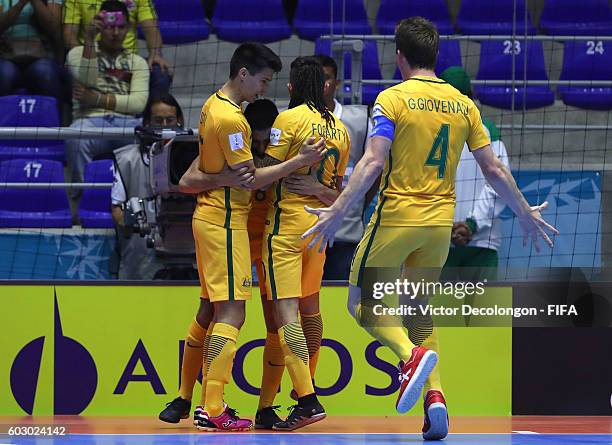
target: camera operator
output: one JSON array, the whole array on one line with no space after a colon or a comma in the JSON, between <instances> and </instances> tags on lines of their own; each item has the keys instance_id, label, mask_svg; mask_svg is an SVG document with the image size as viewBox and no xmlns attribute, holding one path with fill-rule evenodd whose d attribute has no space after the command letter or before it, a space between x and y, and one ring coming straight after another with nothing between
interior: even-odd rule
<instances>
[{"instance_id":1,"label":"camera operator","mask_svg":"<svg viewBox=\"0 0 612 445\"><path fill-rule=\"evenodd\" d=\"M157 256L154 248L147 247L146 239L133 231L132 226L125 225L125 207L131 198L141 198L148 215L156 215L155 202L156 196L150 177L149 145L143 143L127 145L114 151L114 181L111 193L112 216L118 232L118 248L120 257L118 278L124 280L149 280L154 279L156 272L165 267L164 263ZM175 128L184 126L183 113L176 99L168 93L162 93L151 98L147 104L143 117L143 126L151 128ZM220 173L207 175L204 179L212 188L226 186L239 186L243 180L240 171L233 171L226 166Z\"/></svg>"}]
</instances>

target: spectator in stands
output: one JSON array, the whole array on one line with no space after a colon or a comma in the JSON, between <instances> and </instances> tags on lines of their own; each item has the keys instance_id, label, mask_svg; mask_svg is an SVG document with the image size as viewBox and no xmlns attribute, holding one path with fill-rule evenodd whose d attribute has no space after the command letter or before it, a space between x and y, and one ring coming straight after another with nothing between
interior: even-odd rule
<instances>
[{"instance_id":1,"label":"spectator in stands","mask_svg":"<svg viewBox=\"0 0 612 445\"><path fill-rule=\"evenodd\" d=\"M90 127L135 127L142 122L137 116L143 112L148 98L149 69L145 60L138 55L124 49L123 42L129 28L129 20L128 9L124 3L116 0L108 0L102 4L100 13L96 15L92 24L85 28L85 45L75 47L68 53L67 62L75 80L73 95L75 103L74 114L76 119L70 127L85 131ZM109 157L113 150L123 145L124 141L85 138L66 141L68 164L72 171L72 182L82 182L85 165L96 157ZM99 46L95 42L98 32L100 36Z\"/></svg>"},{"instance_id":2,"label":"spectator in stands","mask_svg":"<svg viewBox=\"0 0 612 445\"><path fill-rule=\"evenodd\" d=\"M444 278L478 281L485 279L495 279L498 265L498 250L501 245L501 223L499 216L505 206L499 197L485 180L481 170L465 145L457 169L455 186L456 196L456 205L453 229L451 235L451 246L445 266ZM450 67L439 76L471 99L472 91L470 78L462 67ZM491 120L483 118L483 123L489 132L493 151L504 164L509 167L508 157L505 146L500 137L500 132Z\"/></svg>"},{"instance_id":3,"label":"spectator in stands","mask_svg":"<svg viewBox=\"0 0 612 445\"><path fill-rule=\"evenodd\" d=\"M61 77L62 68L55 59L56 51L59 47L61 42L56 40L60 33L61 27L61 11L63 0L0 0L0 95L9 95L19 88L25 88L29 93L55 97L59 103L63 93Z\"/></svg>"},{"instance_id":4,"label":"spectator in stands","mask_svg":"<svg viewBox=\"0 0 612 445\"><path fill-rule=\"evenodd\" d=\"M122 46L130 53L137 53L137 28L139 24L145 38L148 52L148 65L151 72L150 79L150 90L151 94L169 91L172 81L172 72L170 66L162 54L162 39L157 22L157 18L152 2L148 0L120 0L128 8L129 20L129 27ZM65 5L63 35L66 46L69 50L84 43L88 26L92 24L97 11L103 0L65 0Z\"/></svg>"},{"instance_id":5,"label":"spectator in stands","mask_svg":"<svg viewBox=\"0 0 612 445\"><path fill-rule=\"evenodd\" d=\"M347 184L354 167L363 155L367 135L371 126L367 105L343 105L335 99L336 92L341 82L337 79L338 67L334 59L326 55L315 55L323 67L325 77L324 96L327 108L345 125L349 133L351 144L348 163L343 180L343 187ZM348 280L351 260L355 249L364 232L363 214L366 206L375 194L378 187L378 180L372 187L364 199L349 212L336 236L333 247L328 247L326 253L327 257L324 272L324 280ZM287 190L299 193L313 187L314 177L307 175L293 175L284 180Z\"/></svg>"}]
</instances>

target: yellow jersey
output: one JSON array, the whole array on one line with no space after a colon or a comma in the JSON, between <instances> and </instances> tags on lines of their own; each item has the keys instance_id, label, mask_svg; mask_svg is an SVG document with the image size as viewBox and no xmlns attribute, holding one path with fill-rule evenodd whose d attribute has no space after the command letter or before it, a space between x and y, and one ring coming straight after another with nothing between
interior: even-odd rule
<instances>
[{"instance_id":1,"label":"yellow jersey","mask_svg":"<svg viewBox=\"0 0 612 445\"><path fill-rule=\"evenodd\" d=\"M218 173L223 169L225 162L230 167L252 159L251 148L251 130L241 108L219 90L205 102L201 112L199 127L199 138L200 170L206 173ZM193 217L226 228L246 230L248 215L251 203L251 191L235 188L223 187L203 192L198 194L197 205Z\"/></svg>"},{"instance_id":2,"label":"yellow jersey","mask_svg":"<svg viewBox=\"0 0 612 445\"><path fill-rule=\"evenodd\" d=\"M276 119L271 130L270 141L265 153L280 161L291 159L297 155L303 143L310 137L315 137L317 141L323 137L327 148L327 156L317 165L300 169L296 173L301 174L309 174L312 168L316 169L316 176L319 182L328 187L335 188L337 179L343 176L347 165L350 147L350 139L347 129L337 117L333 126L329 126L320 113L307 105L303 104L280 113ZM287 192L281 180L272 185L269 190L269 208L266 223L266 232L272 234L301 234L313 225L317 221L317 216L305 212L304 205L314 208L318 208L326 206L315 196L306 196Z\"/></svg>"},{"instance_id":3,"label":"yellow jersey","mask_svg":"<svg viewBox=\"0 0 612 445\"><path fill-rule=\"evenodd\" d=\"M476 150L491 143L482 123L479 111L472 100L447 83L434 77L416 76L378 94L372 113L373 117L385 116L395 124L394 138L382 175L378 205L375 214L378 224L388 226L452 226L455 203L455 174L463 147L466 141L470 150Z\"/></svg>"}]
</instances>

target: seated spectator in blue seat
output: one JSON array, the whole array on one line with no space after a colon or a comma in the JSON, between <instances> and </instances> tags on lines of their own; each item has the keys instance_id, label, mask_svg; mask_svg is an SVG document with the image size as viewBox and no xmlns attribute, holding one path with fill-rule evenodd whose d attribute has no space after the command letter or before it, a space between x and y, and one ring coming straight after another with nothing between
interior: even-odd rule
<instances>
[{"instance_id":1,"label":"seated spectator in blue seat","mask_svg":"<svg viewBox=\"0 0 612 445\"><path fill-rule=\"evenodd\" d=\"M132 53L137 53L137 29L139 25L145 37L148 54L148 65L151 72L150 79L150 88L151 94L163 92L168 92L172 83L172 71L170 65L164 58L161 50L163 43L157 20L157 15L151 0L121 0L128 10L129 26L123 42L125 50ZM65 0L63 34L65 44L68 50L85 43L86 28L93 23L94 17L102 4L103 0Z\"/></svg>"},{"instance_id":2,"label":"seated spectator in blue seat","mask_svg":"<svg viewBox=\"0 0 612 445\"><path fill-rule=\"evenodd\" d=\"M55 59L55 53L61 42L57 41L61 28L61 12L63 0L0 0L0 95L9 95L20 88L24 88L31 94L55 97L59 103L63 93L61 75L62 69Z\"/></svg>"},{"instance_id":3,"label":"seated spectator in blue seat","mask_svg":"<svg viewBox=\"0 0 612 445\"><path fill-rule=\"evenodd\" d=\"M85 131L92 127L134 127L141 124L141 120L136 117L142 113L147 103L149 92L149 70L146 61L138 55L128 51L122 45L129 26L128 10L124 3L114 0L109 0L102 4L100 13L96 15L93 24L86 28L85 45L73 48L68 54L67 63L75 79L74 92L74 114L76 119L70 127ZM95 158L109 157L113 150L125 144L125 140L91 139L84 138L68 140L66 144L68 165L72 169L72 182L83 182L84 166ZM114 13L114 23L105 23L102 18L109 13ZM97 33L101 35L99 45L95 41Z\"/></svg>"}]
</instances>

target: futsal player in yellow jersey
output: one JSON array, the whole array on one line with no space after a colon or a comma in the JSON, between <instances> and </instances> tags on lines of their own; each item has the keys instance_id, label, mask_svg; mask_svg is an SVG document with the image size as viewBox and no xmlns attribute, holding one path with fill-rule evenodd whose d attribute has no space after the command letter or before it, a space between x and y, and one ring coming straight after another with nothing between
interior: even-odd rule
<instances>
[{"instance_id":1,"label":"futsal player in yellow jersey","mask_svg":"<svg viewBox=\"0 0 612 445\"><path fill-rule=\"evenodd\" d=\"M182 419L188 418L191 410L191 400L196 379L202 367L202 359L204 352L204 343L214 312L209 300L201 298L197 315L190 323L183 351L179 396L170 402L160 414L158 419L170 423L177 423ZM271 311L271 302L267 301L265 293L265 281L261 262L262 242L267 212L267 205L264 191L256 191L251 193L253 204L249 213L247 225L249 240L251 261L256 266L268 332L277 335ZM190 166L191 173L197 175L198 182L196 190L187 183L194 178L188 172L181 182L181 191L188 193L199 193L221 187L240 188L246 186L253 178L252 172L248 173L248 166L234 171L226 165L220 173L208 174L199 171L199 155ZM266 99L260 99L248 105L244 113L251 129L251 150L254 157L263 157L269 141L270 130L278 112L274 103ZM270 359L275 363L282 363L283 358L279 346L269 348ZM205 393L203 390L200 404L194 410L194 423L201 419L204 409ZM279 373L279 367L273 367L271 373ZM264 359L264 374L268 370ZM281 375L284 369L284 364L280 369ZM204 373L203 387L206 386Z\"/></svg>"},{"instance_id":2,"label":"futsal player in yellow jersey","mask_svg":"<svg viewBox=\"0 0 612 445\"><path fill-rule=\"evenodd\" d=\"M306 249L307 242L300 239L301 234L315 222L316 218L305 211L304 206L321 207L335 200L338 195L342 179L348 160L350 141L346 128L325 106L323 95L324 79L322 65L313 57L298 57L291 65L289 85L290 99L289 109L279 114L272 128L265 161L272 164L295 158L302 143L312 136L324 140L327 150L326 156L319 164L297 173L316 175L320 183L326 186L321 197L303 195L287 192L281 179L268 190L271 194L263 253L268 298L274 302L279 338L285 361L298 397L298 402L285 421L273 422L277 417L271 406L280 381L276 382L263 381L259 408L256 418L256 427L280 430L293 430L323 419L326 415L314 391L309 368L309 353L302 326L298 320L299 299L319 293L325 258L324 253ZM269 184L260 178L257 169L252 187L260 188Z\"/></svg>"},{"instance_id":3,"label":"futsal player in yellow jersey","mask_svg":"<svg viewBox=\"0 0 612 445\"><path fill-rule=\"evenodd\" d=\"M252 428L252 421L238 417L223 401L223 390L230 376L239 331L244 321L245 303L251 296L251 271L247 219L251 202L250 190L225 187L205 191L200 173L219 173L227 165L230 169L239 170L245 167L251 174L255 169L250 148L251 131L240 106L243 101L253 102L256 97L265 93L274 73L280 71L282 66L279 57L265 46L257 43L244 43L236 49L230 62L230 77L223 87L209 98L202 109L199 131L200 146L199 165L189 169L181 180L185 191L198 192L198 202L192 219L202 296L214 305L214 318L208 328L203 348L204 362L202 367L206 382L203 390L204 410L195 422L197 428L206 431L242 431ZM326 153L323 144L302 148L294 160L260 170L260 177L274 181L302 167L317 162Z\"/></svg>"},{"instance_id":4,"label":"futsal player in yellow jersey","mask_svg":"<svg viewBox=\"0 0 612 445\"><path fill-rule=\"evenodd\" d=\"M360 320L361 285L366 267L418 267L441 268L446 259L454 212L454 178L462 147L466 141L486 179L517 215L526 239L531 238L537 250L540 235L550 247L552 242L544 230L559 233L541 218L540 212L547 204L531 207L518 189L510 172L494 155L482 124L479 112L472 101L435 76L434 70L440 39L434 25L425 19L414 17L399 22L395 34L397 61L404 82L380 93L373 109L374 127L367 142L366 153L357 165L346 188L330 208L308 210L320 218L314 227L302 234L304 239L310 239L309 248L331 244L347 210L366 191L382 171L382 177L378 207L356 251L350 277L348 306L353 316ZM436 351L413 345L401 327L384 327L374 322L364 327L370 334L393 350L400 359L400 390L396 407L399 412L406 412L416 403L425 384L437 361ZM444 397L439 390L431 389L424 396L425 423L422 431L425 439L441 439L448 434L448 418Z\"/></svg>"}]
</instances>

